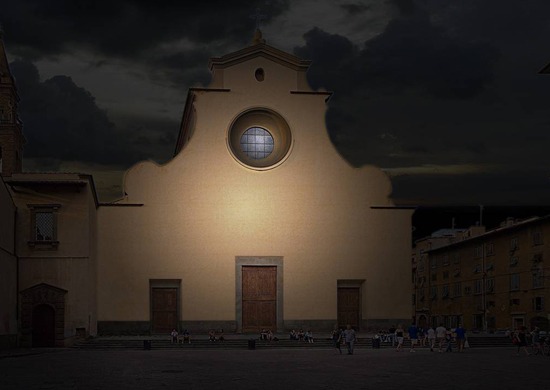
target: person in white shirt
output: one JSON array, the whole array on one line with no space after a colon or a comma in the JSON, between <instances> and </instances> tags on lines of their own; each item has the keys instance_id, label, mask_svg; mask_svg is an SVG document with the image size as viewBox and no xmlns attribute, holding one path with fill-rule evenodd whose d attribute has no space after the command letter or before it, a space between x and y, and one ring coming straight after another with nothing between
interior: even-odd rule
<instances>
[{"instance_id":1,"label":"person in white shirt","mask_svg":"<svg viewBox=\"0 0 550 390\"><path fill-rule=\"evenodd\" d=\"M445 341L447 330L443 325L444 324L440 324L435 330L437 340L439 347L439 352L443 352L443 345Z\"/></svg>"},{"instance_id":2,"label":"person in white shirt","mask_svg":"<svg viewBox=\"0 0 550 390\"><path fill-rule=\"evenodd\" d=\"M436 335L435 331L432 326L430 326L427 332L427 335L428 343L430 347L430 351L433 352L434 350L435 343L436 339Z\"/></svg>"}]
</instances>

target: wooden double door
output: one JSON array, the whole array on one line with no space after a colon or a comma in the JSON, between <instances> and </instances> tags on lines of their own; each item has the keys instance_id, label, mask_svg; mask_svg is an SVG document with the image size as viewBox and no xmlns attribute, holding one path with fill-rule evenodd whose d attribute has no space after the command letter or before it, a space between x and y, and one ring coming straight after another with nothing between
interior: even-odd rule
<instances>
[{"instance_id":1,"label":"wooden double door","mask_svg":"<svg viewBox=\"0 0 550 390\"><path fill-rule=\"evenodd\" d=\"M337 294L337 312L338 325L344 329L349 323L354 329L358 330L360 326L360 287L338 287Z\"/></svg>"},{"instance_id":2,"label":"wooden double door","mask_svg":"<svg viewBox=\"0 0 550 390\"><path fill-rule=\"evenodd\" d=\"M277 266L242 266L242 331L256 333L263 329L270 329L275 333L277 330Z\"/></svg>"},{"instance_id":3,"label":"wooden double door","mask_svg":"<svg viewBox=\"0 0 550 390\"><path fill-rule=\"evenodd\" d=\"M151 290L151 299L152 303L151 314L151 327L153 333L158 333L169 334L174 329L178 329L178 288L154 287Z\"/></svg>"}]
</instances>

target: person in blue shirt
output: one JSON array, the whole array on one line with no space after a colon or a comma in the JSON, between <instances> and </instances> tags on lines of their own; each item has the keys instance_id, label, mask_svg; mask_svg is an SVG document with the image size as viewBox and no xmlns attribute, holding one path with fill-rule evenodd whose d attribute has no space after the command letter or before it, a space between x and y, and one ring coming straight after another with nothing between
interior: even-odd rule
<instances>
[{"instance_id":1,"label":"person in blue shirt","mask_svg":"<svg viewBox=\"0 0 550 390\"><path fill-rule=\"evenodd\" d=\"M466 338L466 332L465 330L460 323L459 323L455 330L455 336L458 349L459 352L463 352Z\"/></svg>"},{"instance_id":2,"label":"person in blue shirt","mask_svg":"<svg viewBox=\"0 0 550 390\"><path fill-rule=\"evenodd\" d=\"M413 323L409 326L408 331L409 337L411 341L411 347L410 352L416 352L414 349L418 341L418 329L415 323Z\"/></svg>"}]
</instances>

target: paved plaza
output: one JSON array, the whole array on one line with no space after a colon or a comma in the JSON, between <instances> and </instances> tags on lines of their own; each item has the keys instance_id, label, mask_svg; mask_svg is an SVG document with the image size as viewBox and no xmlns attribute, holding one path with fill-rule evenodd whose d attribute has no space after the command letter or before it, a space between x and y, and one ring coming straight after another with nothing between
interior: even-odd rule
<instances>
[{"instance_id":1,"label":"paved plaza","mask_svg":"<svg viewBox=\"0 0 550 390\"><path fill-rule=\"evenodd\" d=\"M515 389L530 388L547 389L550 385L550 356L515 356L515 347L470 349L463 353L431 353L427 348L413 353L406 351L398 353L391 349L356 349L355 355L339 354L335 349L219 350L138 350L89 351L72 349L50 350L30 350L0 355L0 390L23 389L119 389L261 389L433 389Z\"/></svg>"}]
</instances>

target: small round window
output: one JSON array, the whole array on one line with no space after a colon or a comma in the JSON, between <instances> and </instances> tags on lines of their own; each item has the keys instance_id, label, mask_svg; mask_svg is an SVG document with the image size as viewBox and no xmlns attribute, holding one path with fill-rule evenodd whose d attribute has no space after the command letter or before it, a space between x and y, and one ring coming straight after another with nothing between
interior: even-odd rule
<instances>
[{"instance_id":1,"label":"small round window","mask_svg":"<svg viewBox=\"0 0 550 390\"><path fill-rule=\"evenodd\" d=\"M255 160L263 159L269 156L273 152L274 142L272 135L266 130L260 127L251 127L242 134L240 142L241 150L249 157Z\"/></svg>"}]
</instances>

